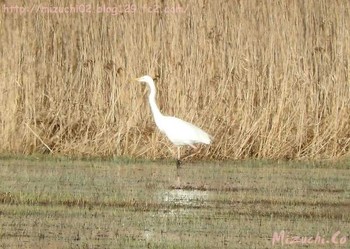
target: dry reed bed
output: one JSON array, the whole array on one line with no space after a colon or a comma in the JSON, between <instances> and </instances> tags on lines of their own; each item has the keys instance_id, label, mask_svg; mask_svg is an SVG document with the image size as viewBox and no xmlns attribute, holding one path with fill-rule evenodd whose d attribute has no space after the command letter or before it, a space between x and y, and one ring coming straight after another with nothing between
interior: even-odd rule
<instances>
[{"instance_id":1,"label":"dry reed bed","mask_svg":"<svg viewBox=\"0 0 350 249\"><path fill-rule=\"evenodd\" d=\"M0 151L19 153L48 152L76 155L98 155L135 156L152 158L171 157L168 147L172 145L155 129L143 87L131 79L144 74L157 75L158 103L164 113L177 116L201 126L215 137L212 147L203 149L197 156L220 159L257 157L262 158L335 158L349 153L350 137L350 86L349 82L350 34L350 2L346 0L340 1L248 1L199 1L195 2L179 1L138 1L136 13L126 13L114 16L106 13L84 13L58 14L30 13L24 14L0 12L1 31L0 94L1 107L0 112ZM145 13L141 6L160 7L182 6L185 12L174 14ZM34 5L67 6L72 5L70 1L52 1L46 4L34 1L30 3L22 1L17 4L28 8ZM103 5L95 1L91 1L92 6ZM116 5L106 2L107 7Z\"/></svg>"}]
</instances>

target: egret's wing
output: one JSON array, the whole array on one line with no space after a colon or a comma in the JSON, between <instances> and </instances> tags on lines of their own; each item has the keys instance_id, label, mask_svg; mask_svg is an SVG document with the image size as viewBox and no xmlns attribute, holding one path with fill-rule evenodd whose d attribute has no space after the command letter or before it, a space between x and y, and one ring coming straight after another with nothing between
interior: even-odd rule
<instances>
[{"instance_id":1,"label":"egret's wing","mask_svg":"<svg viewBox=\"0 0 350 249\"><path fill-rule=\"evenodd\" d=\"M198 127L190 123L175 117L166 116L162 125L161 129L172 142L177 145L187 145L191 144L200 143L210 144L211 140L209 135L204 131Z\"/></svg>"}]
</instances>

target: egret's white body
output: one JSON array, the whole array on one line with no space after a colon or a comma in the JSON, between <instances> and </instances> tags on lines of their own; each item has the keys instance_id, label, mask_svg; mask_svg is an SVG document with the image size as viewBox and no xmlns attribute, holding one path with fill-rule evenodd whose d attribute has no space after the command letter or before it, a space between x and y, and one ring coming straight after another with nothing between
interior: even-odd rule
<instances>
[{"instance_id":1,"label":"egret's white body","mask_svg":"<svg viewBox=\"0 0 350 249\"><path fill-rule=\"evenodd\" d=\"M175 117L163 115L156 104L155 98L156 96L156 90L153 79L147 75L136 79L140 82L146 83L150 87L149 102L154 119L157 126L161 132L165 134L168 138L174 145L178 146L178 159L177 164L179 167L180 161L180 146L190 145L193 148L197 148L193 145L198 143L207 144L211 144L211 137L204 131L198 127L190 123Z\"/></svg>"}]
</instances>

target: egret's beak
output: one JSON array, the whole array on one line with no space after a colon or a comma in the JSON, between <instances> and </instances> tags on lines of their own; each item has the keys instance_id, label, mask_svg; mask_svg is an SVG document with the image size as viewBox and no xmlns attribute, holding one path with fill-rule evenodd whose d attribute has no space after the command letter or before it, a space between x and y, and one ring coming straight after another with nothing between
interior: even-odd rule
<instances>
[{"instance_id":1,"label":"egret's beak","mask_svg":"<svg viewBox=\"0 0 350 249\"><path fill-rule=\"evenodd\" d=\"M140 81L140 78L136 78L133 80Z\"/></svg>"}]
</instances>

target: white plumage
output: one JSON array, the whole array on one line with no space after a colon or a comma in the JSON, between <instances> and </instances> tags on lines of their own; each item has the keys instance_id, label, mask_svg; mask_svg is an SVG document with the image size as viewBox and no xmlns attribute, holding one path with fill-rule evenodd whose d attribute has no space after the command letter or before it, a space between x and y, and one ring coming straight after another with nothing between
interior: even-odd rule
<instances>
[{"instance_id":1,"label":"white plumage","mask_svg":"<svg viewBox=\"0 0 350 249\"><path fill-rule=\"evenodd\" d=\"M156 90L153 79L150 76L146 75L135 80L145 83L149 86L150 90L149 98L149 102L154 119L157 126L161 132L165 134L172 143L178 147L178 151L177 166L180 167L180 146L190 145L193 148L197 148L193 145L198 143L207 144L211 144L211 137L204 131L198 127L190 123L175 117L163 115L156 104L155 98L156 96Z\"/></svg>"}]
</instances>

